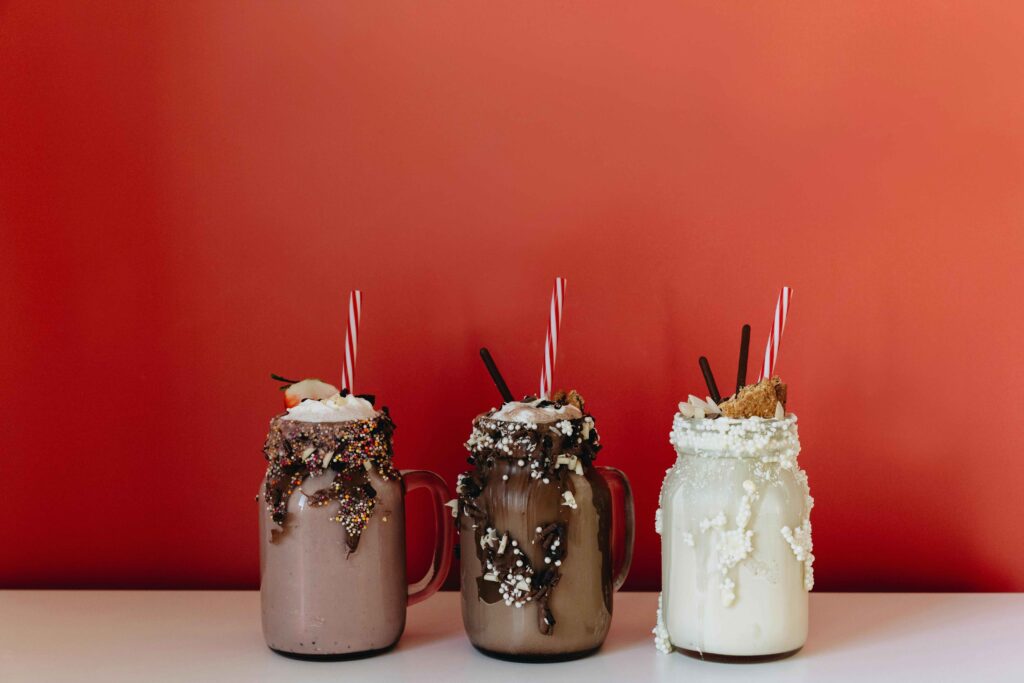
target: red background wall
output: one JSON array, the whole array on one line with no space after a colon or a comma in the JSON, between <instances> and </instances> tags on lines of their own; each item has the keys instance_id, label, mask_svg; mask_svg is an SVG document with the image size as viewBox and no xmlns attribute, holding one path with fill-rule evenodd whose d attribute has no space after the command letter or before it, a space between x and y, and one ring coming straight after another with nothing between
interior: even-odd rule
<instances>
[{"instance_id":1,"label":"red background wall","mask_svg":"<svg viewBox=\"0 0 1024 683\"><path fill-rule=\"evenodd\" d=\"M490 345L518 394L535 389L552 278L569 278L558 379L587 396L606 444L603 461L627 470L636 488L640 529L631 588L657 587L659 547L652 522L660 480L674 457L667 438L675 403L701 387L696 357L706 353L723 378L732 374L740 325L753 323L755 356L761 350L780 284L796 290L778 370L790 384L813 491L819 588L1024 590L1020 484L1024 463L1020 224L1024 209L1024 11L1007 3L887 2L825 4L678 2L285 2L103 3L0 2L0 306L3 422L0 586L251 587L257 583L255 496L266 424L281 400L268 372L338 379L345 294L353 286L366 292L358 388L377 392L394 411L399 465L432 468L453 482L472 417L496 401L475 349ZM413 563L424 564L426 524L415 522Z\"/></svg>"}]
</instances>

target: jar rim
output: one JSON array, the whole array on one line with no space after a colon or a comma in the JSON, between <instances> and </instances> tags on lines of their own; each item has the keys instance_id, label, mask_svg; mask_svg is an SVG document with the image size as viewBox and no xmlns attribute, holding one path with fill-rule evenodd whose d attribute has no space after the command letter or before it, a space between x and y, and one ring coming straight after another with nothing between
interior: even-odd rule
<instances>
[{"instance_id":1,"label":"jar rim","mask_svg":"<svg viewBox=\"0 0 1024 683\"><path fill-rule=\"evenodd\" d=\"M673 422L670 441L679 455L691 455L699 457L733 459L788 460L795 458L800 448L796 425L798 417L791 413L784 418L687 418L677 413Z\"/></svg>"}]
</instances>

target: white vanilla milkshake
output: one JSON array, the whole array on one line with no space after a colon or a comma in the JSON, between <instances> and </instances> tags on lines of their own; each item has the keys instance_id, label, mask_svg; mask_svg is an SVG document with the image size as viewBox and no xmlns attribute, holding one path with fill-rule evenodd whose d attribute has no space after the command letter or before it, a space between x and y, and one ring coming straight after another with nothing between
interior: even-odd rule
<instances>
[{"instance_id":1,"label":"white vanilla milkshake","mask_svg":"<svg viewBox=\"0 0 1024 683\"><path fill-rule=\"evenodd\" d=\"M675 417L670 439L679 456L664 480L657 523L663 546L663 590L655 635L658 648L666 653L674 647L706 657L768 658L790 654L803 647L808 631L808 591L813 585L810 511L813 504L805 472L796 464L800 447L795 416L784 412L781 402L776 404L774 417L727 417L714 402L691 398Z\"/></svg>"}]
</instances>

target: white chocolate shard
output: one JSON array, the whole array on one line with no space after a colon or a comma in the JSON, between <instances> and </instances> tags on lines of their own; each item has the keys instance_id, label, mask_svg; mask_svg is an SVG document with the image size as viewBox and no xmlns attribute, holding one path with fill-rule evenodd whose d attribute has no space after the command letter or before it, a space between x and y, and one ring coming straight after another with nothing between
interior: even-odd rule
<instances>
[{"instance_id":1,"label":"white chocolate shard","mask_svg":"<svg viewBox=\"0 0 1024 683\"><path fill-rule=\"evenodd\" d=\"M561 454L556 457L556 466L565 466L571 470L575 470L578 463L578 458L579 457L565 454Z\"/></svg>"}]
</instances>

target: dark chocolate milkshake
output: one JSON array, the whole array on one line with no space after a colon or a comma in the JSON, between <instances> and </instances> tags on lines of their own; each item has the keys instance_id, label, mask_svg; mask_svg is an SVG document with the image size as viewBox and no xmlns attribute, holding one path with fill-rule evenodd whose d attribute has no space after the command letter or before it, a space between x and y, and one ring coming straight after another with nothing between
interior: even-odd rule
<instances>
[{"instance_id":1,"label":"dark chocolate milkshake","mask_svg":"<svg viewBox=\"0 0 1024 683\"><path fill-rule=\"evenodd\" d=\"M307 399L272 420L265 448L268 468L260 495L260 552L263 632L268 646L283 654L313 658L335 658L376 653L395 645L404 628L406 607L410 600L406 581L404 497L405 486L429 486L442 519L448 517L439 510L448 492L438 476L423 472L400 473L392 466L392 434L394 426L385 408L379 413L366 398L336 394L328 399ZM436 575L416 597L421 599L436 590L448 569L449 525L438 535L435 562Z\"/></svg>"},{"instance_id":2,"label":"dark chocolate milkshake","mask_svg":"<svg viewBox=\"0 0 1024 683\"><path fill-rule=\"evenodd\" d=\"M632 500L625 477L619 471L592 465L600 446L593 418L584 412L579 394L559 392L549 401L510 402L477 418L467 445L473 469L461 476L458 483L463 617L469 639L481 652L505 658L536 660L570 659L591 653L601 646L610 626L613 593L626 577L632 549ZM609 485L623 488L627 519L625 561L615 577L611 546L612 498Z\"/></svg>"}]
</instances>

